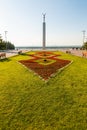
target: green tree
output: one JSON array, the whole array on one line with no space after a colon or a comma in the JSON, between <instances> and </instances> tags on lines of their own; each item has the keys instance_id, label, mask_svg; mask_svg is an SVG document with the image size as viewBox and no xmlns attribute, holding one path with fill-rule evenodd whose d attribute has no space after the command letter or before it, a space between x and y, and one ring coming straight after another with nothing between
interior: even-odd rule
<instances>
[{"instance_id":1,"label":"green tree","mask_svg":"<svg viewBox=\"0 0 87 130\"><path fill-rule=\"evenodd\" d=\"M0 33L0 43L2 43L2 38Z\"/></svg>"},{"instance_id":2,"label":"green tree","mask_svg":"<svg viewBox=\"0 0 87 130\"><path fill-rule=\"evenodd\" d=\"M83 46L82 47L82 48L87 50L87 42L84 42Z\"/></svg>"},{"instance_id":3,"label":"green tree","mask_svg":"<svg viewBox=\"0 0 87 130\"><path fill-rule=\"evenodd\" d=\"M13 45L12 43L8 41L9 42L3 41L1 38L0 41L0 50L4 50L8 49L12 50L10 49L15 49L14 43Z\"/></svg>"},{"instance_id":4,"label":"green tree","mask_svg":"<svg viewBox=\"0 0 87 130\"><path fill-rule=\"evenodd\" d=\"M7 43L6 41L6 45L7 49L15 49L14 43L13 45L12 43L8 41Z\"/></svg>"},{"instance_id":5,"label":"green tree","mask_svg":"<svg viewBox=\"0 0 87 130\"><path fill-rule=\"evenodd\" d=\"M0 50L5 50L6 49L5 44L6 43L0 42Z\"/></svg>"}]
</instances>

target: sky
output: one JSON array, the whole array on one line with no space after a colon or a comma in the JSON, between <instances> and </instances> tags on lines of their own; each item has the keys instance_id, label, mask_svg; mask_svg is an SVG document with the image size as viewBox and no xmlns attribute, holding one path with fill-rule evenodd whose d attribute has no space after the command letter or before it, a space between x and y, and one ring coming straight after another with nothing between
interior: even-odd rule
<instances>
[{"instance_id":1,"label":"sky","mask_svg":"<svg viewBox=\"0 0 87 130\"><path fill-rule=\"evenodd\" d=\"M13 42L12 43L16 46L42 46L42 24L43 20L42 13L46 13L46 46L70 46L82 45L83 43L83 30L87 30L87 15L86 17L87 11L87 0L0 0L0 33L4 41L5 39L5 31L7 31L7 41Z\"/></svg>"}]
</instances>

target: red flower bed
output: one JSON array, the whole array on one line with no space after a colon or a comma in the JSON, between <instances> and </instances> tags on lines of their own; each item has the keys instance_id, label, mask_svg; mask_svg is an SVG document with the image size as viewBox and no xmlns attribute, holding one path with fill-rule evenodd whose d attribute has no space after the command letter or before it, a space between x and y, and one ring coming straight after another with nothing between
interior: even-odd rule
<instances>
[{"instance_id":1,"label":"red flower bed","mask_svg":"<svg viewBox=\"0 0 87 130\"><path fill-rule=\"evenodd\" d=\"M57 55L52 52L48 53L50 52L46 52L46 55L50 54L49 55L49 58L47 55L46 59L47 60L48 59L57 60L55 62L51 64L49 63L48 65L40 64L37 62L35 61L38 59L42 59L40 58L44 59L44 56L40 57L39 56L39 55L43 55L43 52L38 52L38 55L37 52L35 56L35 54L33 55L32 56L36 59L24 60L18 61L23 64L28 68L32 70L39 75L44 79L46 80L49 79L50 76L58 70L63 67L70 63L72 61L66 60L65 60L57 58L57 56L60 56L58 55ZM52 56L53 57L50 56L51 54Z\"/></svg>"}]
</instances>

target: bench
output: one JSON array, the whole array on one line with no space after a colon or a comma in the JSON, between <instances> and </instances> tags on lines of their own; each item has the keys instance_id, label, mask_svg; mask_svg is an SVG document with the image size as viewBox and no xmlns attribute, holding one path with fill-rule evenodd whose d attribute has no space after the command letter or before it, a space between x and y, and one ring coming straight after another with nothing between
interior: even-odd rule
<instances>
[{"instance_id":1,"label":"bench","mask_svg":"<svg viewBox=\"0 0 87 130\"><path fill-rule=\"evenodd\" d=\"M6 53L0 53L0 59L2 59L6 58Z\"/></svg>"}]
</instances>

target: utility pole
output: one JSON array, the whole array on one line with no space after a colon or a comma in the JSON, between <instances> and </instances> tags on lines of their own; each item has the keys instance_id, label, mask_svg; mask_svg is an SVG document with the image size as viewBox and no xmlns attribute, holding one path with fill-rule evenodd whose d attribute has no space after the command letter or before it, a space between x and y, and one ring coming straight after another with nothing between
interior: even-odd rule
<instances>
[{"instance_id":1,"label":"utility pole","mask_svg":"<svg viewBox=\"0 0 87 130\"><path fill-rule=\"evenodd\" d=\"M42 40L43 46L43 50L45 50L46 44L46 29L45 16L47 14L42 14L43 16L43 42Z\"/></svg>"},{"instance_id":2,"label":"utility pole","mask_svg":"<svg viewBox=\"0 0 87 130\"><path fill-rule=\"evenodd\" d=\"M85 32L87 31L83 30L82 33L83 31L83 45L85 41Z\"/></svg>"},{"instance_id":3,"label":"utility pole","mask_svg":"<svg viewBox=\"0 0 87 130\"><path fill-rule=\"evenodd\" d=\"M5 35L6 47L6 51L7 49L7 32L9 31L5 31Z\"/></svg>"}]
</instances>

